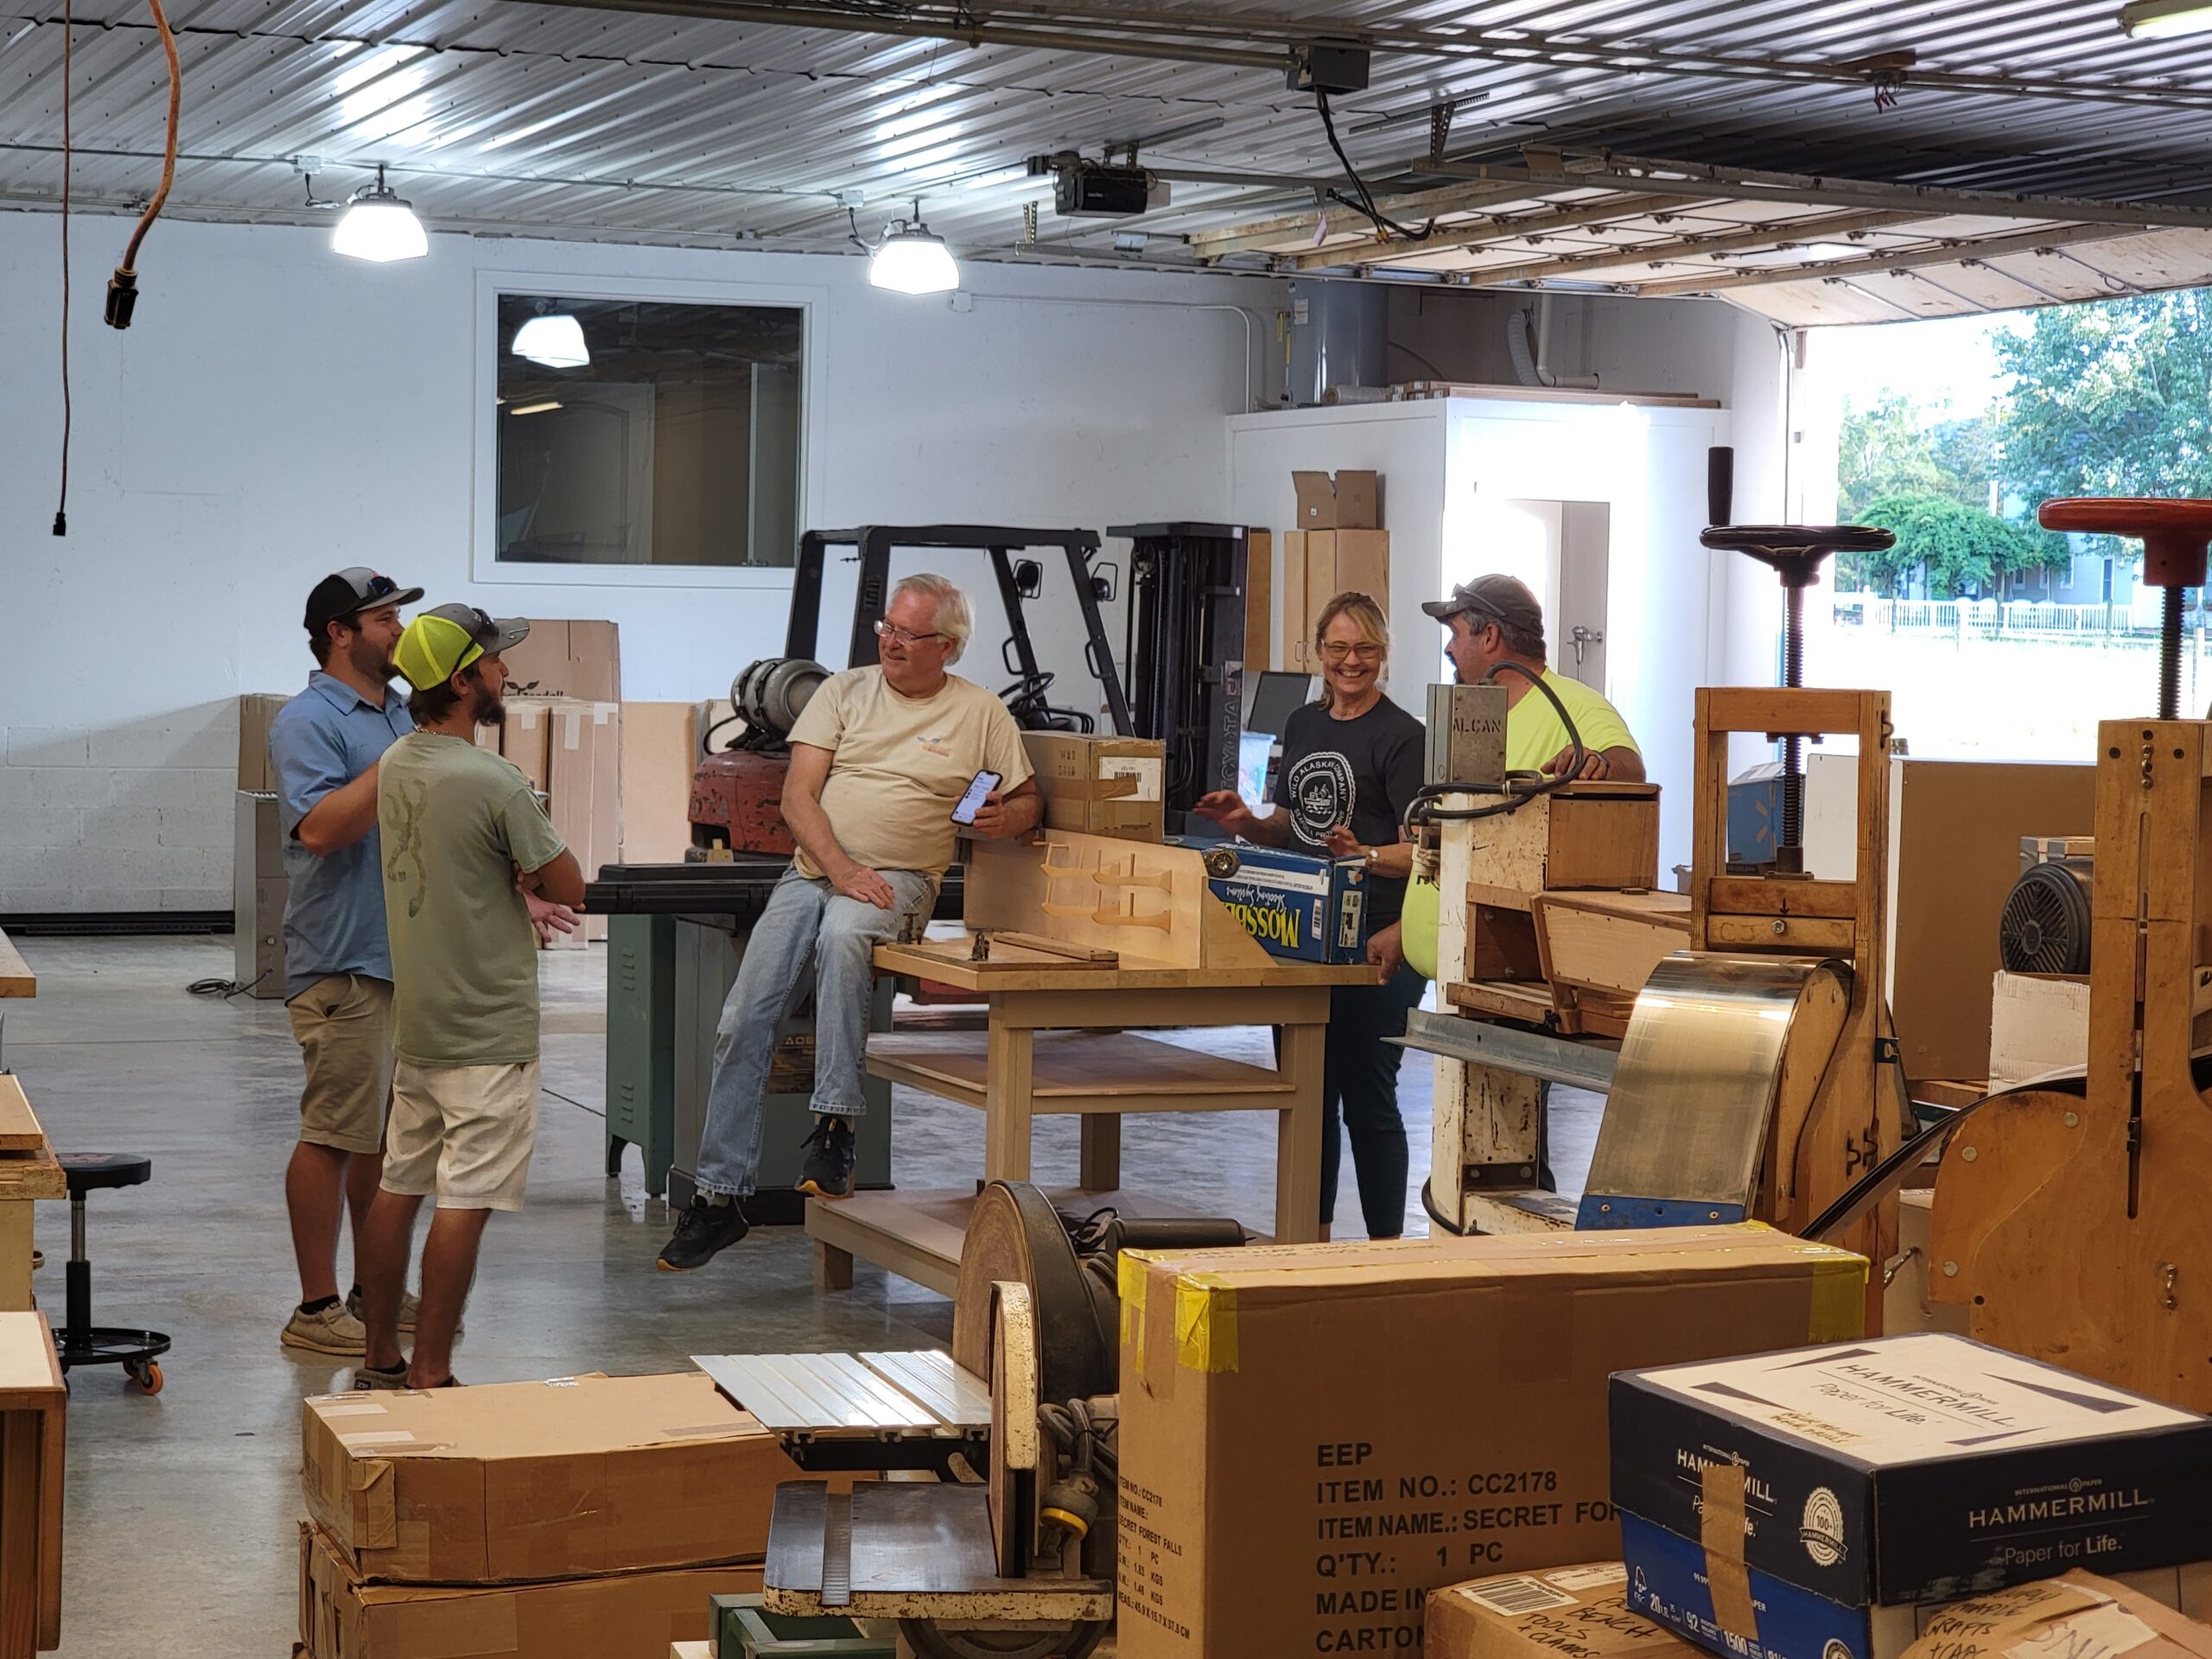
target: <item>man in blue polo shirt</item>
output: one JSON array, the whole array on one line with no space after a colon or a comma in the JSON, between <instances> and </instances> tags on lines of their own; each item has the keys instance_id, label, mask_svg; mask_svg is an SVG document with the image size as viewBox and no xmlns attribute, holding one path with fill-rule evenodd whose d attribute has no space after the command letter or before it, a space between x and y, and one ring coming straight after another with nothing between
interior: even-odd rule
<instances>
[{"instance_id":1,"label":"man in blue polo shirt","mask_svg":"<svg viewBox=\"0 0 2212 1659\"><path fill-rule=\"evenodd\" d=\"M393 976L385 918L377 810L377 763L391 743L414 728L403 698L390 694L393 652L402 631L399 611L423 594L359 566L326 576L309 594L304 621L318 668L271 722L270 748L285 836L287 1010L306 1065L300 1135L286 1173L286 1196L302 1296L281 1335L283 1346L346 1358L365 1353L365 1327L340 1294L335 1262L342 1213L351 1210L358 1247L360 1222L378 1187L392 1064L389 1029Z\"/></svg>"}]
</instances>

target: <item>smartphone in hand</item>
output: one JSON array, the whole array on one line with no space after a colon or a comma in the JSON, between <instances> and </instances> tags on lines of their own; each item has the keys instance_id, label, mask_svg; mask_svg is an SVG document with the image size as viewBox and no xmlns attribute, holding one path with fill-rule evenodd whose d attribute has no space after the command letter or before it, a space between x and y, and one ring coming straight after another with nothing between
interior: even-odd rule
<instances>
[{"instance_id":1,"label":"smartphone in hand","mask_svg":"<svg viewBox=\"0 0 2212 1659\"><path fill-rule=\"evenodd\" d=\"M973 825L976 813L989 795L1002 781L1002 774L983 769L976 773L960 800L952 810L950 816L953 822L964 826Z\"/></svg>"}]
</instances>

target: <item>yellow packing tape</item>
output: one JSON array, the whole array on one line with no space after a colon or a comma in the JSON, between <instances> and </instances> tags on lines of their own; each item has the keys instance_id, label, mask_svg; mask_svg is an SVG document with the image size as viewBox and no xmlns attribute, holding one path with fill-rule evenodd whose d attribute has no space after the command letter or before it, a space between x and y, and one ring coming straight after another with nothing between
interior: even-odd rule
<instances>
[{"instance_id":1,"label":"yellow packing tape","mask_svg":"<svg viewBox=\"0 0 2212 1659\"><path fill-rule=\"evenodd\" d=\"M1854 1339L1864 1334L1869 1264L1865 1258L1840 1250L1813 1262L1808 1343L1817 1344Z\"/></svg>"},{"instance_id":2,"label":"yellow packing tape","mask_svg":"<svg viewBox=\"0 0 2212 1659\"><path fill-rule=\"evenodd\" d=\"M1176 1288L1176 1331L1179 1363L1184 1368L1207 1373L1234 1372L1238 1363L1236 1290L1210 1274L1185 1274L1178 1278Z\"/></svg>"},{"instance_id":3,"label":"yellow packing tape","mask_svg":"<svg viewBox=\"0 0 2212 1659\"><path fill-rule=\"evenodd\" d=\"M1144 1356L1144 1317L1146 1290L1145 1264L1135 1252L1123 1251L1117 1261L1117 1286L1120 1305L1120 1339L1122 1347L1141 1371Z\"/></svg>"}]
</instances>

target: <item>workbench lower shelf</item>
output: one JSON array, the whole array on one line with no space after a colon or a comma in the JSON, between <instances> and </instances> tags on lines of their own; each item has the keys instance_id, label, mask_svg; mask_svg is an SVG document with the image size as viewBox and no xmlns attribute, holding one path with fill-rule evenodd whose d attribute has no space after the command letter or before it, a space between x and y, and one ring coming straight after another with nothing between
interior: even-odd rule
<instances>
[{"instance_id":1,"label":"workbench lower shelf","mask_svg":"<svg viewBox=\"0 0 2212 1659\"><path fill-rule=\"evenodd\" d=\"M1275 1071L1136 1033L1059 1031L1038 1033L1032 1042L1030 1109L1033 1115L1269 1109L1294 1096L1297 1085ZM988 1104L989 1043L987 1031L964 1033L876 1035L868 1044L867 1065L870 1074L982 1110Z\"/></svg>"},{"instance_id":2,"label":"workbench lower shelf","mask_svg":"<svg viewBox=\"0 0 2212 1659\"><path fill-rule=\"evenodd\" d=\"M855 1259L873 1263L949 1298L957 1289L962 1248L977 1191L971 1187L858 1192L846 1200L809 1199L805 1227L813 1245L816 1284L823 1289L849 1289ZM1081 1216L1109 1207L1133 1218L1189 1217L1197 1211L1141 1192L1061 1188L1046 1191L1055 1209ZM1252 1243L1269 1242L1262 1235L1251 1234Z\"/></svg>"}]
</instances>

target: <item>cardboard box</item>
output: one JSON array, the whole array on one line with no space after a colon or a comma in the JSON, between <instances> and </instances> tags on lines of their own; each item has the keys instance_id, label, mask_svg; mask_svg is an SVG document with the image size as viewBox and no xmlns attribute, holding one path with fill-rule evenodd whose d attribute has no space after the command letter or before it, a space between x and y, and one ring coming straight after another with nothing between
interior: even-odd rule
<instances>
[{"instance_id":1,"label":"cardboard box","mask_svg":"<svg viewBox=\"0 0 2212 1659\"><path fill-rule=\"evenodd\" d=\"M622 728L619 702L563 700L550 711L548 786L553 825L575 855L587 881L595 879L601 865L620 861ZM607 917L594 914L562 942L572 945L607 938Z\"/></svg>"},{"instance_id":2,"label":"cardboard box","mask_svg":"<svg viewBox=\"0 0 2212 1659\"><path fill-rule=\"evenodd\" d=\"M1045 828L1157 842L1164 834L1165 744L1158 740L1046 732L1023 732L1023 746L1046 804Z\"/></svg>"},{"instance_id":3,"label":"cardboard box","mask_svg":"<svg viewBox=\"0 0 2212 1659\"><path fill-rule=\"evenodd\" d=\"M619 702L620 696L619 629L612 620L532 620L529 637L502 656L510 671L510 694L541 697L568 697L593 702Z\"/></svg>"},{"instance_id":4,"label":"cardboard box","mask_svg":"<svg viewBox=\"0 0 2212 1659\"><path fill-rule=\"evenodd\" d=\"M1308 620L1311 614L1307 600L1306 569L1306 532L1291 530L1281 537L1281 586L1282 590L1282 661L1285 671L1312 673L1314 669Z\"/></svg>"},{"instance_id":5,"label":"cardboard box","mask_svg":"<svg viewBox=\"0 0 2212 1659\"><path fill-rule=\"evenodd\" d=\"M1235 849L1239 868L1231 876L1208 878L1211 891L1271 956L1324 963L1364 963L1368 931L1364 861L1242 844Z\"/></svg>"},{"instance_id":6,"label":"cardboard box","mask_svg":"<svg viewBox=\"0 0 2212 1659\"><path fill-rule=\"evenodd\" d=\"M1492 1577L1432 1592L1424 1602L1425 1654L1430 1659L1694 1659L1700 1650L1626 1605L1627 1568L1617 1560L1579 1566L1542 1574Z\"/></svg>"},{"instance_id":7,"label":"cardboard box","mask_svg":"<svg viewBox=\"0 0 2212 1659\"><path fill-rule=\"evenodd\" d=\"M2087 1062L2090 988L2086 976L2020 974L2000 969L1993 976L1987 1079L1992 1090L2009 1088L2056 1070L2083 1068Z\"/></svg>"},{"instance_id":8,"label":"cardboard box","mask_svg":"<svg viewBox=\"0 0 2212 1659\"><path fill-rule=\"evenodd\" d=\"M289 701L289 694L244 694L238 699L239 743L237 788L242 791L272 791L277 787L268 750L270 727L277 712Z\"/></svg>"},{"instance_id":9,"label":"cardboard box","mask_svg":"<svg viewBox=\"0 0 2212 1659\"><path fill-rule=\"evenodd\" d=\"M1918 1333L1832 1349L1679 1365L1616 1376L1611 1398L1612 1484L1634 1608L1720 1654L1742 1655L1748 1642L1773 1659L1893 1659L1915 1635L1914 1605L1983 1593L2086 1565L2110 1572L2171 1567L2212 1558L2212 1421L1948 1333Z\"/></svg>"},{"instance_id":10,"label":"cardboard box","mask_svg":"<svg viewBox=\"0 0 2212 1659\"><path fill-rule=\"evenodd\" d=\"M2124 1582L2080 1570L1922 1613L1920 1636L1905 1651L1908 1659L2112 1659L2125 1652L2133 1659L2212 1659L2212 1629L2175 1606L2163 1585L2150 1592Z\"/></svg>"},{"instance_id":11,"label":"cardboard box","mask_svg":"<svg viewBox=\"0 0 2212 1659\"><path fill-rule=\"evenodd\" d=\"M621 863L682 862L692 842L689 811L692 781L699 760L696 704L688 702L627 702L622 703L620 781Z\"/></svg>"},{"instance_id":12,"label":"cardboard box","mask_svg":"<svg viewBox=\"0 0 2212 1659\"><path fill-rule=\"evenodd\" d=\"M558 705L556 700L511 696L505 702L504 724L499 730L499 752L516 766L534 789L544 793L548 789L552 712Z\"/></svg>"},{"instance_id":13,"label":"cardboard box","mask_svg":"<svg viewBox=\"0 0 2212 1659\"><path fill-rule=\"evenodd\" d=\"M1850 1338L1861 1327L1867 1266L1861 1257L1757 1228L1726 1227L1122 1254L1118 1651L1123 1659L1236 1659L1324 1651L1395 1652L1419 1647L1421 1592L1480 1573L1558 1567L1616 1550L1605 1443L1607 1376L1625 1367Z\"/></svg>"},{"instance_id":14,"label":"cardboard box","mask_svg":"<svg viewBox=\"0 0 2212 1659\"><path fill-rule=\"evenodd\" d=\"M758 1564L621 1573L524 1585L435 1586L364 1583L349 1574L342 1555L321 1529L304 1522L301 1529L300 1650L309 1659L664 1659L674 1643L702 1640L708 1633L711 1596L760 1590L762 1573Z\"/></svg>"},{"instance_id":15,"label":"cardboard box","mask_svg":"<svg viewBox=\"0 0 2212 1659\"><path fill-rule=\"evenodd\" d=\"M1993 976L2000 967L1998 925L2005 899L2018 875L2022 836L2087 836L2093 832L2095 767L2082 764L1979 761L1897 756L1890 762L1889 995L1906 1071L1913 1080L1986 1077ZM1807 756L1804 840L1808 870L1821 878L1847 878L1852 874L1858 835L1856 756L1815 752Z\"/></svg>"},{"instance_id":16,"label":"cardboard box","mask_svg":"<svg viewBox=\"0 0 2212 1659\"><path fill-rule=\"evenodd\" d=\"M303 1484L308 1507L350 1576L364 1580L463 1584L548 1580L621 1570L692 1567L761 1557L774 1485L801 1477L772 1436L722 1396L706 1376L697 1372L636 1377L589 1376L435 1392L369 1393L312 1397L303 1402Z\"/></svg>"},{"instance_id":17,"label":"cardboard box","mask_svg":"<svg viewBox=\"0 0 2212 1659\"><path fill-rule=\"evenodd\" d=\"M1315 471L1293 471L1292 478L1296 501L1296 528L1305 531L1373 530L1381 526L1380 475L1376 471L1345 469L1333 474Z\"/></svg>"},{"instance_id":18,"label":"cardboard box","mask_svg":"<svg viewBox=\"0 0 2212 1659\"><path fill-rule=\"evenodd\" d=\"M1916 1640L1904 1650L1904 1659L2112 1659L2144 1643L2135 1659L2212 1659L2212 1629L2193 1622L2212 1573L2166 1569L2115 1580L2078 1572L1967 1600L1915 1608ZM1688 1659L1703 1651L1628 1605L1628 1569L1611 1561L1544 1574L1492 1578L1432 1593L1425 1603L1427 1659Z\"/></svg>"}]
</instances>

